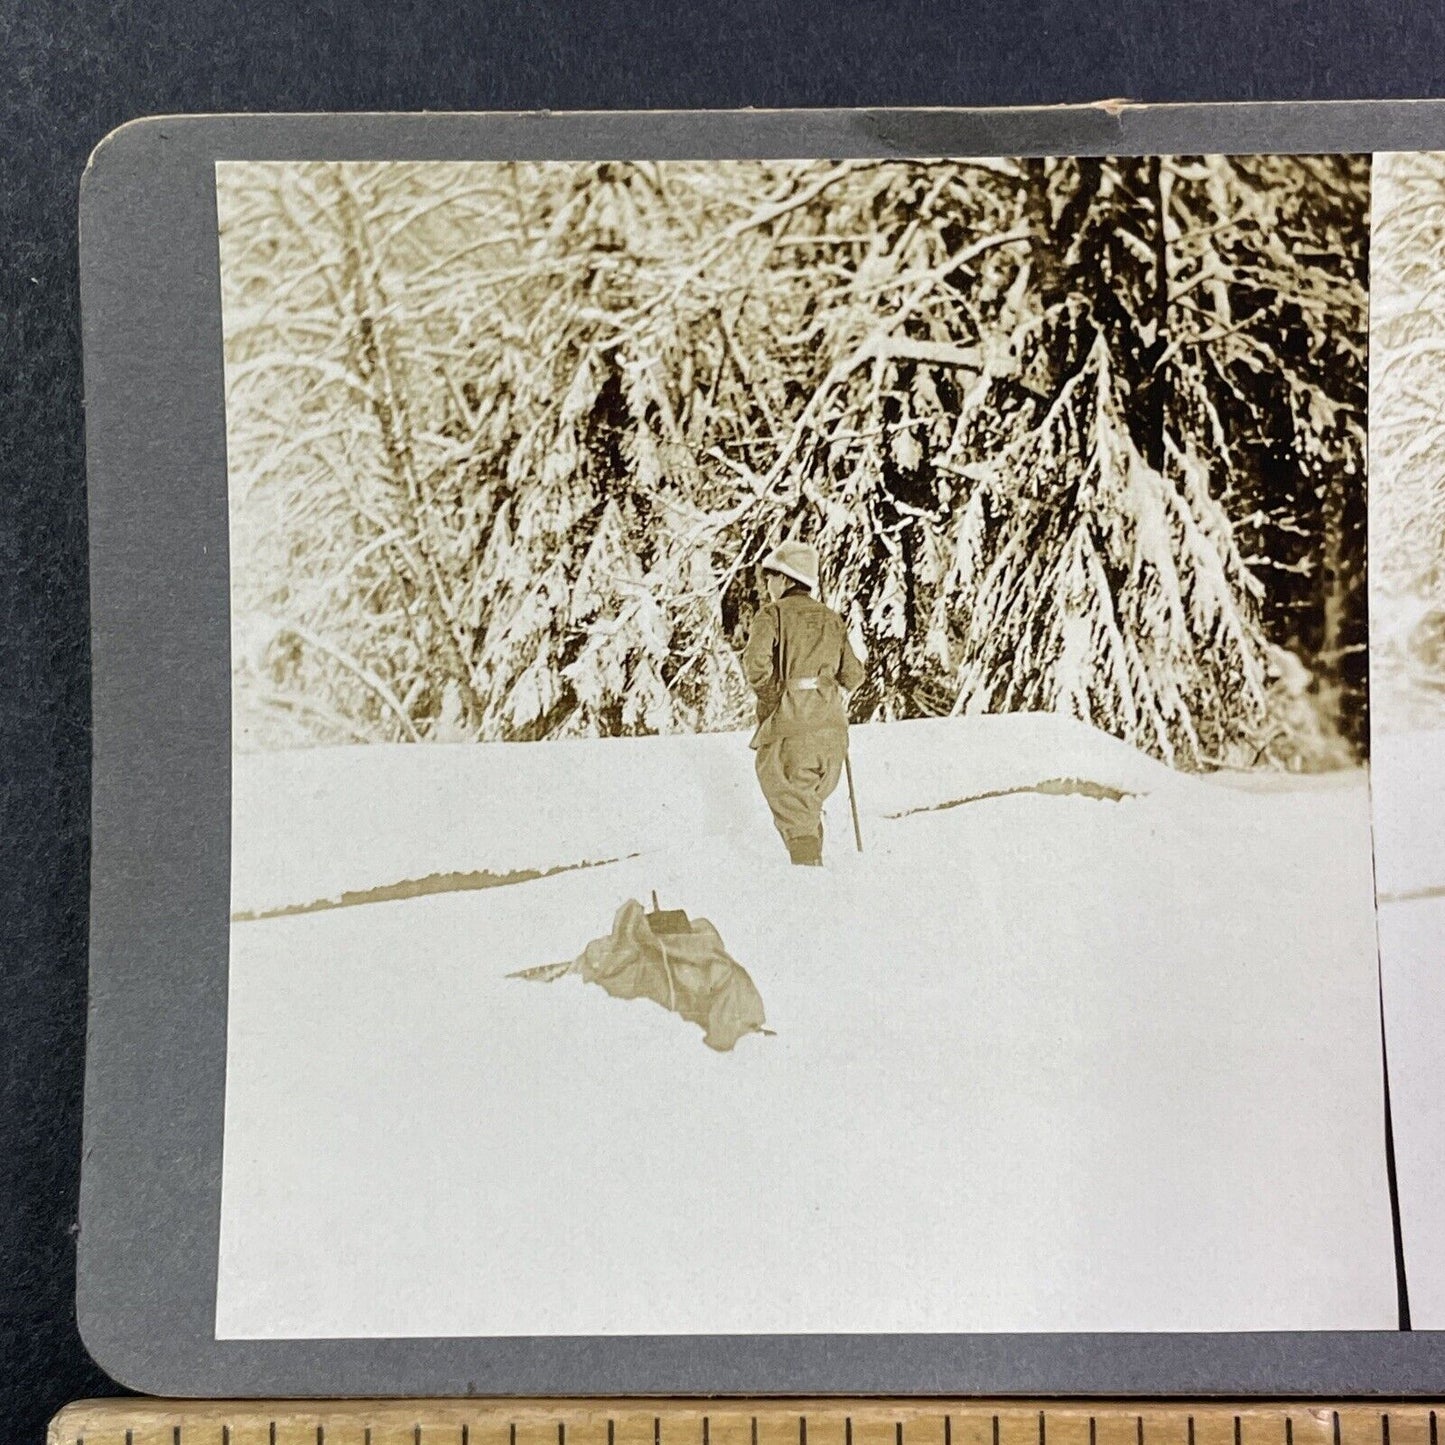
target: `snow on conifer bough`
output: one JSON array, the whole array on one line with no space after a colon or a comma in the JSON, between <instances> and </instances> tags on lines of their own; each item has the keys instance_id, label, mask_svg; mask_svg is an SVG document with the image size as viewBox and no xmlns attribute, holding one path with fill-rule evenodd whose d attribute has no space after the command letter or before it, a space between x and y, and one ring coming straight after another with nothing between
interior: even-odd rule
<instances>
[{"instance_id":1,"label":"snow on conifer bough","mask_svg":"<svg viewBox=\"0 0 1445 1445\"><path fill-rule=\"evenodd\" d=\"M233 538L237 743L241 748L368 740L531 740L738 728L751 705L734 656L758 600L752 567L784 536L815 542L871 673L852 705L854 722L1017 709L1067 712L1178 766L1338 766L1365 753L1364 575L1368 157L1266 156L221 166L219 192Z\"/></svg>"}]
</instances>

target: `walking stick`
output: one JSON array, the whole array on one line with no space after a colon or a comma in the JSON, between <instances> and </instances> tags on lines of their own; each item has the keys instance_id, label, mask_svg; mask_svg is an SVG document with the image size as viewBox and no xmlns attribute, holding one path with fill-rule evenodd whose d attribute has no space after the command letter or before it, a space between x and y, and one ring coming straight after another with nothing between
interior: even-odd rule
<instances>
[{"instance_id":1,"label":"walking stick","mask_svg":"<svg viewBox=\"0 0 1445 1445\"><path fill-rule=\"evenodd\" d=\"M856 848L860 854L863 850L863 844L850 754L845 753L845 769Z\"/></svg>"}]
</instances>

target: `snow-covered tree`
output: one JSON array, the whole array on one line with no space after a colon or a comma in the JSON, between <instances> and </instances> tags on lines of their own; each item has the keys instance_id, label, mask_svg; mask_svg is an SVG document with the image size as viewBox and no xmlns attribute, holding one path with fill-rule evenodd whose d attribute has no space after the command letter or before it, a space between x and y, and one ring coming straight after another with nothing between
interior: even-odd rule
<instances>
[{"instance_id":1,"label":"snow-covered tree","mask_svg":"<svg viewBox=\"0 0 1445 1445\"><path fill-rule=\"evenodd\" d=\"M1167 459L1170 476L1145 460L1130 432L1107 344L1098 334L1082 366L1064 383L1040 422L984 467L956 526L952 563L938 605L948 610L953 597L971 599L950 650L958 656L956 712L1060 710L1087 721L1117 720L1118 731L1170 761L1220 755L1242 730L1261 721L1266 706L1263 638L1250 606L1262 589L1245 570L1233 545L1229 521L1209 493L1207 467L1196 455L1174 452Z\"/></svg>"},{"instance_id":2,"label":"snow-covered tree","mask_svg":"<svg viewBox=\"0 0 1445 1445\"><path fill-rule=\"evenodd\" d=\"M1391 153L1376 159L1373 209L1370 422L1372 485L1371 627L1373 703L1377 725L1391 731L1445 726L1445 153Z\"/></svg>"},{"instance_id":3,"label":"snow-covered tree","mask_svg":"<svg viewBox=\"0 0 1445 1445\"><path fill-rule=\"evenodd\" d=\"M826 586L870 656L870 679L853 701L858 719L1020 706L1064 708L1183 766L1289 755L1293 726L1274 716L1281 670L1331 686L1327 731L1350 733L1349 642L1364 616L1351 507L1362 500L1364 170L1357 161L1205 159L243 166L219 171L234 520L238 738L260 744L353 736L532 738L740 726L750 710L735 655L758 597L754 565L782 535L814 539L825 555Z\"/></svg>"}]
</instances>

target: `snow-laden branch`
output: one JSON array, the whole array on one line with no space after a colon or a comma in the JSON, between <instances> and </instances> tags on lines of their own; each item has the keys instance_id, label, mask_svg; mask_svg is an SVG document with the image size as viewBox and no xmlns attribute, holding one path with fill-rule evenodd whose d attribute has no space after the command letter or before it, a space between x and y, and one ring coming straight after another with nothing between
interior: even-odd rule
<instances>
[{"instance_id":1,"label":"snow-laden branch","mask_svg":"<svg viewBox=\"0 0 1445 1445\"><path fill-rule=\"evenodd\" d=\"M278 625L277 634L287 633L336 662L366 685L386 706L395 717L410 740L420 741L421 737L402 704L390 687L371 669L353 657L343 649L321 637L302 624L294 621L283 621Z\"/></svg>"}]
</instances>

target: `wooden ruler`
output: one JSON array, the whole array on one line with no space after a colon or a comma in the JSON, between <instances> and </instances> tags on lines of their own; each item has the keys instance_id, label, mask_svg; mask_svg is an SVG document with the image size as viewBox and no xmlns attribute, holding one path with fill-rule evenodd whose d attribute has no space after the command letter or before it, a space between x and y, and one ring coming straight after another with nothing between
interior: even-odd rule
<instances>
[{"instance_id":1,"label":"wooden ruler","mask_svg":"<svg viewBox=\"0 0 1445 1445\"><path fill-rule=\"evenodd\" d=\"M1445 1404L1418 1403L1009 1401L841 1398L816 1400L749 1399L210 1401L129 1399L83 1402L64 1409L51 1424L48 1445L1442 1445L1436 1408L1445 1420Z\"/></svg>"}]
</instances>

